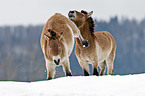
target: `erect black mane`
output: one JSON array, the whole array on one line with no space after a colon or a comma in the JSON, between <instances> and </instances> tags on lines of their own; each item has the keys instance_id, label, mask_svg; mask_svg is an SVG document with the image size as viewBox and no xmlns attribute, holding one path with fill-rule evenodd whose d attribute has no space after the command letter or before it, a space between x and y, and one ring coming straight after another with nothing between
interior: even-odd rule
<instances>
[{"instance_id":1,"label":"erect black mane","mask_svg":"<svg viewBox=\"0 0 145 96\"><path fill-rule=\"evenodd\" d=\"M53 31L49 29L48 31L52 37L56 36L56 33Z\"/></svg>"},{"instance_id":2,"label":"erect black mane","mask_svg":"<svg viewBox=\"0 0 145 96\"><path fill-rule=\"evenodd\" d=\"M88 25L89 23L89 28L92 33L94 32L95 24L92 17L90 17L87 19ZM88 12L87 12L83 10L82 9L81 13L88 14Z\"/></svg>"}]
</instances>

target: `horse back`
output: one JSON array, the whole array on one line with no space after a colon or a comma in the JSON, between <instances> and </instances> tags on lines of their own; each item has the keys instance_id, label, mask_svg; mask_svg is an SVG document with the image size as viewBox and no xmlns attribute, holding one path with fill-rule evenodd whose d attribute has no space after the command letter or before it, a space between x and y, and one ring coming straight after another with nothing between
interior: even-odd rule
<instances>
[{"instance_id":1,"label":"horse back","mask_svg":"<svg viewBox=\"0 0 145 96\"><path fill-rule=\"evenodd\" d=\"M47 42L46 38L45 40L44 33L45 35L48 31L48 29L50 29L56 31L58 33L62 33L63 31L63 33L62 37L60 41L62 42L60 43L63 43L65 49L63 50L66 50L69 55L70 55L71 52L73 48L74 44L73 33L69 26L68 25L68 20L67 20L68 18L58 13L56 13L56 14L49 18L45 25L44 26L41 36L41 45L42 49L44 47L46 51L47 44L46 46Z\"/></svg>"},{"instance_id":2,"label":"horse back","mask_svg":"<svg viewBox=\"0 0 145 96\"><path fill-rule=\"evenodd\" d=\"M109 48L113 49L111 48L116 48L116 44L115 40L111 34L109 32L105 31L100 31L102 32L95 32L94 35L95 33L95 37L100 47L104 50L111 49Z\"/></svg>"}]
</instances>

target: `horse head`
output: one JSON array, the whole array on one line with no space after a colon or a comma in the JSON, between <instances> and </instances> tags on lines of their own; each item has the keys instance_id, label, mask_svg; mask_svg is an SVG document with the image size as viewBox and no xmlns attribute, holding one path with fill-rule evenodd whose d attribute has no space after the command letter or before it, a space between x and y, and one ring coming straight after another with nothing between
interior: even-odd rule
<instances>
[{"instance_id":1,"label":"horse head","mask_svg":"<svg viewBox=\"0 0 145 96\"><path fill-rule=\"evenodd\" d=\"M89 13L83 10L80 12L79 12L75 10L73 11L69 11L68 15L71 21L72 19L73 23L74 21L75 23L78 27L79 28L80 28L85 24L87 19L93 14L93 11L89 12Z\"/></svg>"},{"instance_id":2,"label":"horse head","mask_svg":"<svg viewBox=\"0 0 145 96\"><path fill-rule=\"evenodd\" d=\"M49 50L48 50L50 54L53 58L54 63L57 65L59 65L60 61L60 57L62 52L61 40L60 42L63 32L59 33L53 30L49 29L47 33L45 34L44 35L45 39L48 41L47 46Z\"/></svg>"},{"instance_id":3,"label":"horse head","mask_svg":"<svg viewBox=\"0 0 145 96\"><path fill-rule=\"evenodd\" d=\"M70 20L71 20L76 24L79 29L83 27L84 25L85 23L86 25L87 20L93 13L93 11L89 12L89 13L83 10L80 12L79 12L75 10L73 11L69 11L68 15ZM84 47L88 47L90 45L89 42L85 41L82 41L82 45L83 43Z\"/></svg>"}]
</instances>

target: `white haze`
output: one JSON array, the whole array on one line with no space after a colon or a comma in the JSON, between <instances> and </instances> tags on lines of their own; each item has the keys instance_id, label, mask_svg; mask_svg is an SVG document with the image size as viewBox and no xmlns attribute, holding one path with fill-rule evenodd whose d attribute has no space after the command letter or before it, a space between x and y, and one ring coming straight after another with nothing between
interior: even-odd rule
<instances>
[{"instance_id":1,"label":"white haze","mask_svg":"<svg viewBox=\"0 0 145 96\"><path fill-rule=\"evenodd\" d=\"M50 16L54 15L54 13L61 13L66 16L70 10L74 10L74 9L79 11L83 9L87 11L94 11L93 16L93 18L96 18L100 20L104 20L108 21L110 17L116 16L120 16L118 17L121 18L124 16L130 19L132 19L134 18L138 20L143 20L141 19L145 18L145 8L144 3L145 5L145 0L0 0L0 24L1 26L8 25L19 25L19 24L23 25L27 25L31 24L33 25L40 24L44 24Z\"/></svg>"}]
</instances>

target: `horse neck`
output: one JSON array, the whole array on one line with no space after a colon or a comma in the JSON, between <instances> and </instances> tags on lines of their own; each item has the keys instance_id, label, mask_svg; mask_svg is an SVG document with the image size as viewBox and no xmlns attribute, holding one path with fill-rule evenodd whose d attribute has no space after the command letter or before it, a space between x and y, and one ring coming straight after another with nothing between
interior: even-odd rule
<instances>
[{"instance_id":1,"label":"horse neck","mask_svg":"<svg viewBox=\"0 0 145 96\"><path fill-rule=\"evenodd\" d=\"M92 34L89 28L89 25L87 21L80 29L82 35L85 40L90 40L93 39L89 37L92 37Z\"/></svg>"}]
</instances>

